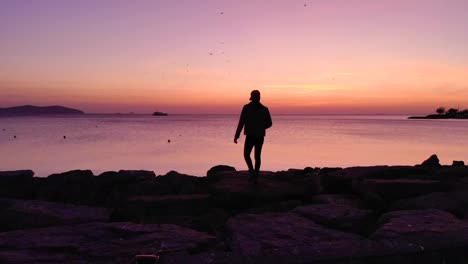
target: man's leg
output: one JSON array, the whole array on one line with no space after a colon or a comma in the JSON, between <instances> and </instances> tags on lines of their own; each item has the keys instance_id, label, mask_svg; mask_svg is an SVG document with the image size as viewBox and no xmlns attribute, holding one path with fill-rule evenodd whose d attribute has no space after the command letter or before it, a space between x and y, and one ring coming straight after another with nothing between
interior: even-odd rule
<instances>
[{"instance_id":1,"label":"man's leg","mask_svg":"<svg viewBox=\"0 0 468 264\"><path fill-rule=\"evenodd\" d=\"M261 155L262 147L264 142L264 138L263 136L260 136L256 137L255 145L255 149L254 153L255 157L255 173L257 177L259 174L261 163Z\"/></svg>"},{"instance_id":2,"label":"man's leg","mask_svg":"<svg viewBox=\"0 0 468 264\"><path fill-rule=\"evenodd\" d=\"M247 164L250 173L251 171L251 174L254 170L252 162L250 155L253 148L255 144L255 142L252 137L252 136L247 135L245 140L244 147L244 158Z\"/></svg>"}]
</instances>

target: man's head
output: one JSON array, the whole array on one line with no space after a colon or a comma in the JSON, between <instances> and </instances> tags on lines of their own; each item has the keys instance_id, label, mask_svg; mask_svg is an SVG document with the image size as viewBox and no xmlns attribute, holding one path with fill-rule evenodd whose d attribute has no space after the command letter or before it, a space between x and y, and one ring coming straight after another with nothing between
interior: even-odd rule
<instances>
[{"instance_id":1,"label":"man's head","mask_svg":"<svg viewBox=\"0 0 468 264\"><path fill-rule=\"evenodd\" d=\"M260 101L260 92L257 90L253 90L250 94L250 100L253 101L258 101L256 102Z\"/></svg>"}]
</instances>

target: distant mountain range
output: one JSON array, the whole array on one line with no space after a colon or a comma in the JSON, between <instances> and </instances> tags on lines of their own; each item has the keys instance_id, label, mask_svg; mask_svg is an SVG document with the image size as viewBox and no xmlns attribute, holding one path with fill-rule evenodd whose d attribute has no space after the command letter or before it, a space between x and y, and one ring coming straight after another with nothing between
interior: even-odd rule
<instances>
[{"instance_id":1,"label":"distant mountain range","mask_svg":"<svg viewBox=\"0 0 468 264\"><path fill-rule=\"evenodd\" d=\"M0 116L14 116L23 115L21 116L28 115L75 115L84 114L84 112L80 110L65 107L61 106L49 106L43 107L28 105L23 105L25 106L20 106L4 108L0 108Z\"/></svg>"}]
</instances>

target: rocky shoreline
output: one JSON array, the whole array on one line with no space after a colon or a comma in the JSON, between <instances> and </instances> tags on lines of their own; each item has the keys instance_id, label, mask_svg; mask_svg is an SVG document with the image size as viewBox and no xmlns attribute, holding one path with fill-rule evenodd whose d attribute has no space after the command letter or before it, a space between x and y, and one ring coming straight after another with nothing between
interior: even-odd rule
<instances>
[{"instance_id":1,"label":"rocky shoreline","mask_svg":"<svg viewBox=\"0 0 468 264\"><path fill-rule=\"evenodd\" d=\"M421 164L414 166L374 166L370 167L290 169L286 171L262 172L257 186L248 182L247 173L225 165L214 166L207 173L207 177L195 177L172 171L159 177L150 171L130 171L106 172L96 176L89 170L78 170L38 178L31 170L0 172L0 263L337 263L468 263L468 168L461 160L445 167L440 165L437 156L433 155Z\"/></svg>"}]
</instances>

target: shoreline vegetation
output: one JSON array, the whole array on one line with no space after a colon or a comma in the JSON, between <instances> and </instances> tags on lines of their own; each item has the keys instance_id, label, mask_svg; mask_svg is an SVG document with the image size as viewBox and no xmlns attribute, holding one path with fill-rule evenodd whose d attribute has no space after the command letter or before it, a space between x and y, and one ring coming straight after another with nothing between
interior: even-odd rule
<instances>
[{"instance_id":1,"label":"shoreline vegetation","mask_svg":"<svg viewBox=\"0 0 468 264\"><path fill-rule=\"evenodd\" d=\"M78 170L50 175L45 178L35 177L32 170L0 171L0 263L276 263L438 263L444 259L450 263L467 263L468 256L468 168L463 161L455 161L450 165L441 165L437 156L433 155L419 165L411 166L371 166L367 167L290 169L276 172L261 171L258 186L248 182L248 173L226 165L219 165L209 169L205 177L196 177L172 171L164 175L157 176L151 171L110 171L95 176L90 170Z\"/></svg>"},{"instance_id":2,"label":"shoreline vegetation","mask_svg":"<svg viewBox=\"0 0 468 264\"><path fill-rule=\"evenodd\" d=\"M426 116L412 116L407 118L410 119L468 119L468 109L462 110L464 111L459 111L458 109L452 108L446 111L444 107L440 107L436 109L436 114L430 114Z\"/></svg>"}]
</instances>

